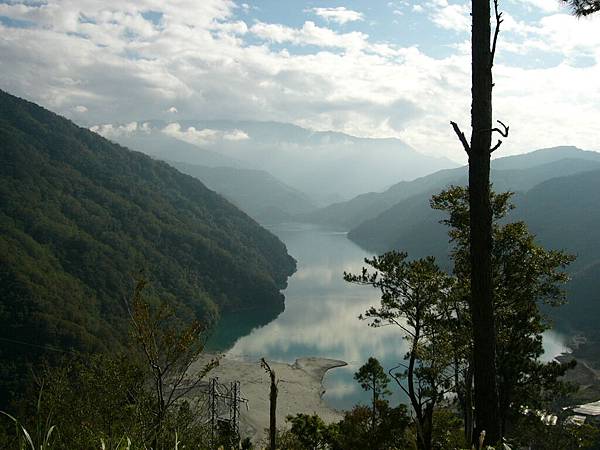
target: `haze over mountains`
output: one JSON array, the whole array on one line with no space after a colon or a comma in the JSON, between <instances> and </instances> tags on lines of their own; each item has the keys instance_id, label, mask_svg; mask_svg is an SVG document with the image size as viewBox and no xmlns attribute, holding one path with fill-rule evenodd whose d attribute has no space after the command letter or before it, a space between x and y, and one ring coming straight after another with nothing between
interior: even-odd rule
<instances>
[{"instance_id":1,"label":"haze over mountains","mask_svg":"<svg viewBox=\"0 0 600 450\"><path fill-rule=\"evenodd\" d=\"M4 294L28 296L32 300L26 320L42 321L38 328L46 340L77 346L102 347L102 339L117 343L124 327L118 300L126 294L132 268L147 268L156 285L157 294L180 299L180 307L199 314L258 305L276 312L284 308L279 290L295 267L280 241L210 188L218 192L262 223L304 221L349 231L348 237L370 252L379 253L393 249L407 250L411 257L434 255L448 269L448 245L445 226L438 224L442 214L429 208L429 196L452 184L466 185L466 167L447 168L410 181L384 183L385 176L397 180L453 163L417 154L396 140L359 139L338 133L313 133L291 125L251 122L214 122L199 124L197 130L212 129L228 144L208 150L162 132L164 124L150 123L113 133L112 138L141 147L154 157L181 159L168 162L179 170L111 143L35 105L2 93L0 116L2 139L2 287ZM592 327L591 314L600 313L600 299L594 285L600 274L600 153L569 147L557 147L494 160L492 175L495 191L514 190L517 208L511 218L525 220L543 245L576 253L579 259L571 266L570 305L563 310L574 327ZM367 185L392 185L381 192L363 193L349 200L317 209L314 199L264 170L247 168L252 164L279 168L285 176L299 175L311 165L314 177L305 182L306 189L321 190L321 199L337 195L359 170L369 175L343 191L347 194ZM337 174L327 172L336 167L331 156L342 148L347 148L348 172L338 158ZM287 165L267 155L276 153L278 145L290 159ZM14 336L30 326L17 321L10 325ZM66 319L50 307L58 301L69 314ZM370 165L387 166L382 180ZM81 308L75 305L82 294L92 299ZM61 334L53 336L53 322L62 322ZM390 162L395 158L405 163L395 168ZM319 157L323 162L323 170L316 170ZM388 155L385 160L367 155ZM357 158L364 151L363 166ZM301 155L310 153L301 165Z\"/></svg>"},{"instance_id":2,"label":"haze over mountains","mask_svg":"<svg viewBox=\"0 0 600 450\"><path fill-rule=\"evenodd\" d=\"M493 161L492 178L496 192L515 191L513 200L517 208L509 214L509 220L524 220L540 243L550 249L562 249L576 255L577 259L568 269L573 279L568 286L568 305L562 308L560 317L555 318L561 326L588 331L596 329L594 317L600 316L600 294L595 285L600 277L600 202L600 153L580 150L574 147L558 147L536 151L522 155L499 158ZM406 251L412 259L433 255L444 268L451 269L447 228L438 222L444 217L442 212L432 210L429 206L430 197L451 185L467 185L466 167L438 172L411 182L402 182L381 193L364 194L350 201L332 205L304 215L303 219L339 229L350 229L348 237L369 252L377 254L394 249Z\"/></svg>"},{"instance_id":3,"label":"haze over mountains","mask_svg":"<svg viewBox=\"0 0 600 450\"><path fill-rule=\"evenodd\" d=\"M221 166L217 167L212 167L174 162L168 162L175 168L202 181L206 186L221 194L260 223L265 224L278 223L292 220L293 216L315 210L315 206L305 194L285 184L265 171Z\"/></svg>"},{"instance_id":4,"label":"haze over mountains","mask_svg":"<svg viewBox=\"0 0 600 450\"><path fill-rule=\"evenodd\" d=\"M274 122L228 121L180 121L170 124L158 120L118 126L98 126L92 128L109 138L138 151L142 151L160 159L207 166L223 166L264 170L283 182L304 193L315 203L325 205L335 201L348 199L365 192L382 190L401 180L410 180L457 164L445 158L437 158L419 153L398 139L380 139L360 138L337 132L315 132L294 125Z\"/></svg>"},{"instance_id":5,"label":"haze over mountains","mask_svg":"<svg viewBox=\"0 0 600 450\"><path fill-rule=\"evenodd\" d=\"M172 163L180 170L198 178L233 202L262 223L275 223L285 221L302 221L349 232L348 237L369 252L380 253L393 249L407 250L412 257L434 255L443 266L449 269L447 229L439 223L442 214L429 208L429 197L450 185L467 185L467 169L447 160L431 158L415 153L398 140L356 138L339 133L317 133L287 124L251 122L202 122L180 121L175 129L165 122L150 122L130 132L120 134L114 138L160 158L181 161ZM594 242L600 242L592 223L587 229L577 225L579 217L595 217L589 210L600 211L599 186L593 186L594 174L600 176L600 153L565 146L538 150L525 154L494 159L492 163L492 180L495 191L514 190L517 208L511 218L525 220L542 244L550 248L561 248L577 254L578 260L569 268L574 280L569 285L570 305L563 309L563 326L590 329L589 314L600 313L600 299L592 288L594 280L600 277L600 250ZM566 195L553 197L552 191L560 185ZM569 203L568 196L578 196L578 202ZM263 167L265 171L253 170L248 167ZM546 209L556 212L556 217L550 215ZM350 199L331 202L345 197ZM545 205L538 209L534 204Z\"/></svg>"},{"instance_id":6,"label":"haze over mountains","mask_svg":"<svg viewBox=\"0 0 600 450\"><path fill-rule=\"evenodd\" d=\"M334 227L343 230L351 230L367 220L374 219L380 214L402 201L418 195L427 202L429 197L450 184L463 185L467 183L467 166L443 170L411 181L402 181L393 185L385 191L365 193L347 201L332 204L302 216L302 220ZM547 149L543 149L521 155L498 158L492 161L492 180L495 190L500 191L506 190L519 191L526 190L545 180L558 176L566 175L600 168L600 152L585 151L572 147L564 146ZM373 249L381 248L374 244ZM363 242L367 246L372 244Z\"/></svg>"}]
</instances>

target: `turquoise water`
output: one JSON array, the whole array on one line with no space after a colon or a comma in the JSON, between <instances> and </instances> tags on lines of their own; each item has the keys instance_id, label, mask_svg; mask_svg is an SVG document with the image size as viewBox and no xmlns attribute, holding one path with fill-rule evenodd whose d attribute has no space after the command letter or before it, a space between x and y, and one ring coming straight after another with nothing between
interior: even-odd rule
<instances>
[{"instance_id":1,"label":"turquoise water","mask_svg":"<svg viewBox=\"0 0 600 450\"><path fill-rule=\"evenodd\" d=\"M348 409L358 402L369 403L369 397L352 378L355 371L371 356L376 357L387 370L402 360L407 348L397 327L391 326L372 328L358 318L369 306L379 304L379 294L375 289L353 285L345 282L342 277L344 271L359 273L364 264L363 259L370 255L346 238L346 234L327 231L315 226L299 224L287 224L270 229L286 244L288 251L298 262L298 270L290 279L285 294L285 310L271 322L261 326L258 312L244 312L223 319L221 334L230 336L226 344L228 355L251 360L262 358L293 363L296 358L304 356L321 356L346 361L348 366L329 371L324 381L326 391L324 398L331 406L341 409ZM562 337L556 333L550 333L545 336L544 344L550 358L566 349ZM398 388L391 386L394 393L392 402L403 401ZM236 340L230 338L237 330L244 335Z\"/></svg>"}]
</instances>

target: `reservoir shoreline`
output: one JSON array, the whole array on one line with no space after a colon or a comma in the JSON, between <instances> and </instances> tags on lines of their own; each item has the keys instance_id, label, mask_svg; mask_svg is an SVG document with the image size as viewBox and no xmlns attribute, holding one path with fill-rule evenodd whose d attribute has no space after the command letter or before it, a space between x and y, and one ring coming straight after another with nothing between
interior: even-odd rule
<instances>
[{"instance_id":1,"label":"reservoir shoreline","mask_svg":"<svg viewBox=\"0 0 600 450\"><path fill-rule=\"evenodd\" d=\"M347 365L346 361L317 357L301 357L292 364L267 360L275 373L278 381L277 426L281 429L290 428L284 419L288 416L300 413L309 414L317 414L327 423L339 421L343 417L343 413L329 406L322 397L325 391L323 381L327 371ZM220 383L225 384L235 381L240 381L241 397L248 402L240 408L240 436L249 437L255 442L265 439L269 423L269 401L270 379L258 360L251 362L224 355L220 357L219 366L210 371L204 379L217 378ZM205 354L190 367L190 374L198 373L213 359L220 355Z\"/></svg>"}]
</instances>

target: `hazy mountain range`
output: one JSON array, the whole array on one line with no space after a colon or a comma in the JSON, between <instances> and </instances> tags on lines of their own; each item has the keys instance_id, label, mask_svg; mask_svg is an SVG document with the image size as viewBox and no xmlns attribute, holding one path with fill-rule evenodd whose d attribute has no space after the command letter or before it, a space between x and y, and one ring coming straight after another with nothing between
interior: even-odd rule
<instances>
[{"instance_id":1,"label":"hazy mountain range","mask_svg":"<svg viewBox=\"0 0 600 450\"><path fill-rule=\"evenodd\" d=\"M343 230L350 230L369 220L373 219L400 202L417 196L427 200L431 195L452 184L459 185L467 184L468 171L467 166L443 170L411 181L402 181L393 185L383 192L374 192L362 194L348 201L335 203L301 216L302 220L334 227ZM495 190L504 190L521 191L526 190L545 180L558 176L566 175L600 168L600 152L585 151L572 147L556 147L548 149L544 149L521 155L500 158L493 160L491 178ZM361 242L366 245L374 245L374 248L380 248L374 243ZM381 230L372 229L374 235ZM387 242L386 238L381 238L381 242ZM416 197L414 200L418 205L419 201Z\"/></svg>"},{"instance_id":2,"label":"hazy mountain range","mask_svg":"<svg viewBox=\"0 0 600 450\"><path fill-rule=\"evenodd\" d=\"M204 166L222 166L262 170L308 196L312 202L323 205L336 201L348 199L364 192L381 190L400 180L410 180L457 164L445 158L438 158L419 153L398 139L382 139L360 138L337 132L317 132L289 124L273 122L199 121L179 121L173 124L157 120L126 125L98 127L93 128L112 140L160 159Z\"/></svg>"},{"instance_id":3,"label":"hazy mountain range","mask_svg":"<svg viewBox=\"0 0 600 450\"><path fill-rule=\"evenodd\" d=\"M496 192L510 190L516 192L513 198L516 208L509 214L509 220L524 220L540 243L550 249L562 249L576 255L578 259L568 268L573 280L568 284L569 304L561 309L557 320L561 326L585 330L596 329L595 317L600 316L600 292L597 288L597 281L600 277L600 199L600 153L581 150L573 147L558 147L536 151L522 155L500 158L493 162L492 178ZM348 237L362 247L373 253L381 253L393 249L406 251L414 258L433 255L443 267L450 269L447 228L438 222L443 218L443 213L430 209L429 202L430 196L451 185L467 185L466 167L439 172L410 182L402 182L381 193L364 194L350 201L329 206L303 216L307 220L339 228L350 227Z\"/></svg>"},{"instance_id":4,"label":"hazy mountain range","mask_svg":"<svg viewBox=\"0 0 600 450\"><path fill-rule=\"evenodd\" d=\"M250 169L242 169L231 167L211 167L175 162L168 163L182 172L198 178L208 187L221 194L260 223L267 224L278 223L292 220L293 216L315 210L315 206L305 194L285 184L265 171Z\"/></svg>"}]
</instances>

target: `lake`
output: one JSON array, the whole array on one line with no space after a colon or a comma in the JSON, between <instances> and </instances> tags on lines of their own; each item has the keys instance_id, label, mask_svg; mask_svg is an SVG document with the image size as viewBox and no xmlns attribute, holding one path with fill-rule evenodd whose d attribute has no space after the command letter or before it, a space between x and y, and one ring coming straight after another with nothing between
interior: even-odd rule
<instances>
[{"instance_id":1,"label":"lake","mask_svg":"<svg viewBox=\"0 0 600 450\"><path fill-rule=\"evenodd\" d=\"M298 262L297 272L291 277L285 292L285 310L270 323L250 330L231 345L228 340L227 355L244 359L256 360L263 356L268 359L292 363L298 358L304 356L320 356L347 361L348 366L329 371L324 380L326 392L323 399L331 406L340 409L348 409L358 402L368 404L370 398L353 379L353 374L371 356L376 357L387 370L402 360L407 350L407 346L396 326L372 328L358 318L369 306L379 304L379 292L372 288L353 285L342 280L344 271L358 273L364 265L363 259L370 255L346 238L346 233L328 231L316 226L301 224L286 224L269 229L287 245L288 251ZM258 318L253 316L260 312L250 312L224 318L220 326L230 334L236 330L249 330ZM565 340L558 333L550 332L544 336L544 344L547 354L550 358L566 350ZM393 392L392 403L405 400L391 384ZM220 347L214 341L212 347Z\"/></svg>"}]
</instances>

